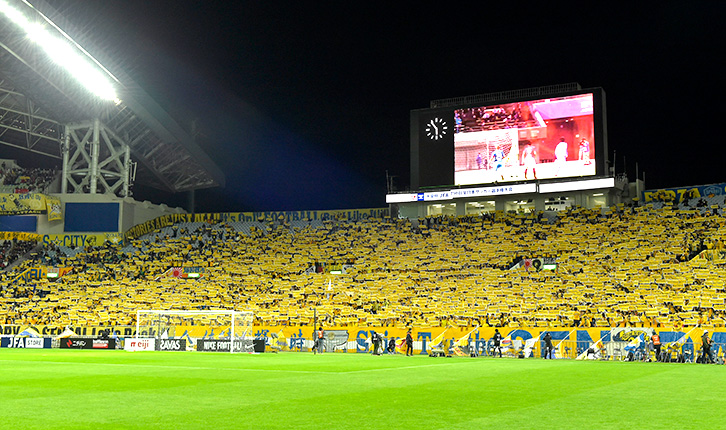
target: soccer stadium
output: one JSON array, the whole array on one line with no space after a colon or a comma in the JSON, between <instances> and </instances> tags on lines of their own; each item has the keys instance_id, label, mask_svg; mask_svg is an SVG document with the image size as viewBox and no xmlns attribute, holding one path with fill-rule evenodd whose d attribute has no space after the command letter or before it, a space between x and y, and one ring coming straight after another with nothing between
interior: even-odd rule
<instances>
[{"instance_id":1,"label":"soccer stadium","mask_svg":"<svg viewBox=\"0 0 726 430\"><path fill-rule=\"evenodd\" d=\"M366 424L374 428L627 428L720 427L719 406L725 391L726 309L726 183L688 184L673 188L647 189L644 181L617 171L609 157L605 90L569 83L430 101L429 107L412 107L410 118L411 189L385 194L386 206L323 210L204 212L134 199L134 184L172 193L191 193L225 185L225 175L187 129L110 60L89 55L94 40L74 40L64 31L65 17L43 1L0 1L0 151L10 148L30 154L22 160L0 157L0 391L3 428L351 428Z\"/></svg>"}]
</instances>

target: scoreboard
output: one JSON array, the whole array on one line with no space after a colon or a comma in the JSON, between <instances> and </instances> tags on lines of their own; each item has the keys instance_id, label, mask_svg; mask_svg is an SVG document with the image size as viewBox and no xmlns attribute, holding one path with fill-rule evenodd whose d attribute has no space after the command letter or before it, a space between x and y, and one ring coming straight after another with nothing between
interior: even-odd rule
<instances>
[{"instance_id":1,"label":"scoreboard","mask_svg":"<svg viewBox=\"0 0 726 430\"><path fill-rule=\"evenodd\" d=\"M539 97L531 99L503 100L480 104L413 110L411 114L411 185L413 189L432 187L550 180L607 175L607 144L605 94L601 87Z\"/></svg>"}]
</instances>

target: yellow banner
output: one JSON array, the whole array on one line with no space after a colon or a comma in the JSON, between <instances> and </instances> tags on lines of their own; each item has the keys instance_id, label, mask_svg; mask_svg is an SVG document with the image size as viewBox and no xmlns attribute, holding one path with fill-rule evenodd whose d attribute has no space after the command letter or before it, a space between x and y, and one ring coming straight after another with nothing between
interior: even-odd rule
<instances>
[{"instance_id":1,"label":"yellow banner","mask_svg":"<svg viewBox=\"0 0 726 430\"><path fill-rule=\"evenodd\" d=\"M41 214L47 212L46 196L42 194L32 193L14 194L16 193L0 193L0 215L13 215L36 214Z\"/></svg>"},{"instance_id":2,"label":"yellow banner","mask_svg":"<svg viewBox=\"0 0 726 430\"><path fill-rule=\"evenodd\" d=\"M108 241L114 244L119 243L123 241L123 234L115 232L109 233L72 234L54 234L38 235L42 240L44 245L53 244L57 246L76 247L99 246Z\"/></svg>"},{"instance_id":3,"label":"yellow banner","mask_svg":"<svg viewBox=\"0 0 726 430\"><path fill-rule=\"evenodd\" d=\"M56 275L55 277L61 277L70 272L73 269L70 267L35 267L33 268L29 268L24 271L14 278L13 283L17 284L17 283L21 282L25 283L31 280L35 280L44 279L48 278L48 273L52 273Z\"/></svg>"},{"instance_id":4,"label":"yellow banner","mask_svg":"<svg viewBox=\"0 0 726 430\"><path fill-rule=\"evenodd\" d=\"M315 211L284 211L250 212L214 213L182 214L175 214L165 215L132 227L125 234L126 239L132 239L179 222L205 222L210 223L256 221L266 222L275 221L280 221L288 223L292 221L317 220L323 221L336 219L349 221L372 218L380 218L388 215L388 208L368 208L364 209L325 210Z\"/></svg>"},{"instance_id":5,"label":"yellow banner","mask_svg":"<svg viewBox=\"0 0 726 430\"><path fill-rule=\"evenodd\" d=\"M439 349L470 344L480 350L492 339L497 329L502 336L502 350L511 353L515 346L524 347L529 340L533 345L536 357L541 356L541 343L545 332L549 332L559 357L567 356L573 358L576 353L588 350L595 345L606 349L611 341L620 342L618 349L624 344L631 344L638 336L647 341L652 329L657 332L664 347L690 350L694 357L700 351L704 329L680 328L584 328L562 327L543 328L525 327L475 328L445 327L419 327L412 330L416 354L426 354L433 348ZM170 337L180 337L220 339L229 336L229 326L201 326L141 327L140 333L136 333L136 326L92 326L74 327L73 331L80 336L95 336L107 329L120 338L133 337L159 337L159 328ZM393 340L399 343L406 335L406 329L397 327L377 327L360 326L356 327L323 327L330 333L335 332L335 338L343 342L343 347L336 350L364 353L370 352L370 339L372 331L379 333L387 342ZM314 335L314 326L252 326L245 336L268 339L268 344L282 338L289 349L300 349L308 351ZM0 334L10 336L19 335L30 327L42 336L58 336L65 328L59 325L37 325L33 326L11 325L0 325ZM726 343L726 328L709 329L709 337L714 341L714 351L718 352ZM559 350L570 348L569 355ZM347 338L340 336L347 331ZM610 344L610 349L616 348Z\"/></svg>"},{"instance_id":6,"label":"yellow banner","mask_svg":"<svg viewBox=\"0 0 726 430\"><path fill-rule=\"evenodd\" d=\"M35 233L19 232L0 232L0 240L12 240L14 239L26 241L37 241L41 239L41 235Z\"/></svg>"},{"instance_id":7,"label":"yellow banner","mask_svg":"<svg viewBox=\"0 0 726 430\"><path fill-rule=\"evenodd\" d=\"M46 196L46 206L48 221L53 221L62 220L63 218L61 202L59 198L50 196Z\"/></svg>"},{"instance_id":8,"label":"yellow banner","mask_svg":"<svg viewBox=\"0 0 726 430\"><path fill-rule=\"evenodd\" d=\"M698 259L702 259L711 262L715 264L722 264L726 262L726 249L718 249L716 250L705 250L700 253L695 257Z\"/></svg>"}]
</instances>

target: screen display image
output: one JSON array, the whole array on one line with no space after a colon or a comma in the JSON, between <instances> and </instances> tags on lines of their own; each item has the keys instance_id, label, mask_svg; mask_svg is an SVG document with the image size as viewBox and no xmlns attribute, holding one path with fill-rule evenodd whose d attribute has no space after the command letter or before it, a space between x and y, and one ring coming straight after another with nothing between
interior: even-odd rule
<instances>
[{"instance_id":1,"label":"screen display image","mask_svg":"<svg viewBox=\"0 0 726 430\"><path fill-rule=\"evenodd\" d=\"M596 174L595 149L595 125L592 92L577 95L470 108L456 109L454 113L454 185L463 185L587 176Z\"/></svg>"}]
</instances>

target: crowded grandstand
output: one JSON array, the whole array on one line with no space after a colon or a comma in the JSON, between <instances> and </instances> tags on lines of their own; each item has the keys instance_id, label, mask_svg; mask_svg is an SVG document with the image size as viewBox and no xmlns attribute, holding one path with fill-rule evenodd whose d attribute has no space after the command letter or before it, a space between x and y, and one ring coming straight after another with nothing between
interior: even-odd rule
<instances>
[{"instance_id":1,"label":"crowded grandstand","mask_svg":"<svg viewBox=\"0 0 726 430\"><path fill-rule=\"evenodd\" d=\"M652 205L589 210L578 208L547 217L544 213L430 217L411 221L384 217L359 220L210 222L180 222L122 243L91 246L59 246L52 242L38 244L35 240L6 240L7 256L4 263L14 264L13 256L23 261L3 273L7 324L133 325L131 310L143 307L197 308L210 307L253 309L258 326L312 325L310 310L315 307L324 311L326 326L427 326L498 327L510 325L556 327L664 326L679 322L686 326L701 324L723 327L726 308L722 267L700 256L700 252L724 249L722 204L716 209L702 210ZM66 267L70 271L57 279L24 279L21 274L32 267ZM557 260L556 271L529 270L520 264L533 256ZM168 271L176 267L200 267L205 275L196 281L182 282ZM88 297L83 304L75 300L91 291L97 292L104 300ZM345 272L330 276L331 266Z\"/></svg>"},{"instance_id":2,"label":"crowded grandstand","mask_svg":"<svg viewBox=\"0 0 726 430\"><path fill-rule=\"evenodd\" d=\"M262 217L248 221L219 221L219 214L200 214L124 241L65 246L37 236L5 240L9 270L2 271L3 325L40 328L43 334L59 334L67 327L105 327L122 336L135 326L136 309L200 310L213 309L242 309L254 312L254 325L268 332L282 331L286 337L301 330L308 339L315 325L356 332L363 326L382 332L410 327L436 335L449 328L452 339L467 333L485 339L493 327L535 329L532 333L573 328L641 327L667 331L725 327L726 295L723 260L718 252L724 248L723 196L705 197L707 208L661 202L590 209L574 208L562 212L490 213L462 216L430 216L416 220L392 219L384 209L362 219L350 219L341 211L321 220ZM533 258L555 262L554 271L532 266ZM43 273L42 267L62 268L59 277L28 276ZM190 267L199 277L188 277Z\"/></svg>"}]
</instances>

